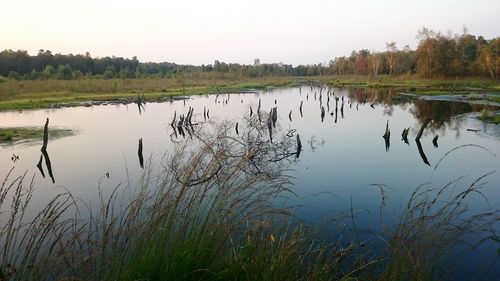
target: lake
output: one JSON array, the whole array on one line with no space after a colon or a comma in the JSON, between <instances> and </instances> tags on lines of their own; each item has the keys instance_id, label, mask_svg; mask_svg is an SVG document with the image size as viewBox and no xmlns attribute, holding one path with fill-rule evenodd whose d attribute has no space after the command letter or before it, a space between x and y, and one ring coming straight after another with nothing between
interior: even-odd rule
<instances>
[{"instance_id":1,"label":"lake","mask_svg":"<svg viewBox=\"0 0 500 281\"><path fill-rule=\"evenodd\" d=\"M297 209L297 217L311 224L319 224L335 214L353 208L361 211L358 224L377 228L382 197L379 186L371 184L384 184L384 223L391 224L391 220L416 188L423 183L437 189L460 177L464 177L457 185L457 189L465 187L481 176L496 171L483 180L482 195L473 196L469 202L474 212L500 206L500 126L479 121L478 114L485 106L458 102L422 100L402 95L395 89L327 88L304 86L289 88L281 88L245 93L193 96L185 100L159 103L146 103L141 109L135 104L116 104L0 113L0 126L43 126L47 117L50 121L49 128L70 128L75 135L49 140L48 147L53 173L54 182L46 172L44 178L36 166L40 158L41 140L2 146L0 152L0 175L2 179L13 166L15 176L26 172L34 176L37 189L33 203L40 204L55 194L67 189L75 196L86 202L96 201L97 189L110 190L121 184L136 185L143 171L138 158L138 140L142 139L144 160L158 167L184 136L174 134L174 130L170 125L174 115L187 114L189 106L194 108L192 120L200 126L205 122L204 108L208 109L210 122L229 120L242 126L244 117L250 116L250 106L255 114L260 99L262 111L268 113L272 107L277 107L277 137L295 129L300 136L303 148L298 159L294 155L282 164L290 166L289 174L292 178L291 190L296 194L288 203L304 206ZM423 131L419 147L414 139L422 125L429 116L434 119ZM401 134L405 128L409 128L408 143L402 140ZM387 124L391 134L387 142L383 137ZM18 154L19 160L13 162L10 157ZM480 260L481 256L476 253L471 259ZM464 271L473 270L473 267L464 267ZM322 118L321 106L326 110ZM302 101L302 114L298 111Z\"/></svg>"}]
</instances>

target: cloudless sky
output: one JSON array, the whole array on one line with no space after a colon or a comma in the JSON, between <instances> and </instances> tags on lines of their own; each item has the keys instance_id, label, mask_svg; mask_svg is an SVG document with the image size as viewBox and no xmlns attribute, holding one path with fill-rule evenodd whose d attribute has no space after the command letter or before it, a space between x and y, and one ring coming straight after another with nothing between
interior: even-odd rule
<instances>
[{"instance_id":1,"label":"cloudless sky","mask_svg":"<svg viewBox=\"0 0 500 281\"><path fill-rule=\"evenodd\" d=\"M142 61L166 61L187 64L211 64L216 59L227 62L253 63L254 58L260 58L261 62L282 62L296 65L327 62L337 56L349 55L352 50L365 48L369 50L384 51L386 42L395 41L400 49L406 44L413 48L417 46L416 32L424 26L443 32L461 33L465 25L471 34L482 35L487 39L500 36L500 0L346 0L342 1L332 0L251 0L247 1L229 0L180 0L176 1L132 0L0 0L0 49L23 49L34 55L40 49L47 49L55 53L81 53L90 52L92 56L136 56Z\"/></svg>"}]
</instances>

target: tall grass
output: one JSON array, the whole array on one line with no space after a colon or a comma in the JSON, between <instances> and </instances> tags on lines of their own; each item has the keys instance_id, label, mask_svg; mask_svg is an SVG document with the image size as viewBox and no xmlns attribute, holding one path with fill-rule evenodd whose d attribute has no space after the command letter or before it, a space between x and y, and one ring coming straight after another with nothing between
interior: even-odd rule
<instances>
[{"instance_id":1,"label":"tall grass","mask_svg":"<svg viewBox=\"0 0 500 281\"><path fill-rule=\"evenodd\" d=\"M156 174L149 163L137 186L119 186L110 191L100 186L97 205L81 203L68 192L59 194L34 213L29 211L34 189L34 180L25 174L15 178L11 169L0 189L0 280L429 280L443 275L436 270L439 260L453 247L472 234L482 238L499 221L498 210L479 214L470 212L465 203L469 196L480 192L482 178L472 183L467 189L452 196L448 191L453 183L437 191L421 187L414 192L395 227L373 237L381 237L387 242L384 253L372 255L360 244L354 242L329 244L315 239L310 229L294 221L291 210L272 205L277 196L293 196L289 190L290 180L285 174L289 166L284 163L294 146L290 131L280 139L276 135L273 143L267 140L265 122L261 125L254 116L236 137L231 123L225 123L203 131L193 128L192 137L179 144L177 149L165 163L160 173Z\"/></svg>"}]
</instances>

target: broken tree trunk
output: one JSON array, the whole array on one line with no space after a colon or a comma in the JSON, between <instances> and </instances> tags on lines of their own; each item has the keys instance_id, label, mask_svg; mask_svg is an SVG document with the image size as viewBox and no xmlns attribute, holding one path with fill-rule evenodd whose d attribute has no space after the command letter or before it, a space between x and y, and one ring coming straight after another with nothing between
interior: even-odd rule
<instances>
[{"instance_id":1,"label":"broken tree trunk","mask_svg":"<svg viewBox=\"0 0 500 281\"><path fill-rule=\"evenodd\" d=\"M48 130L49 118L46 118L46 121L44 126L43 139L43 143L41 149L42 153L44 151L46 151L48 143Z\"/></svg>"}]
</instances>

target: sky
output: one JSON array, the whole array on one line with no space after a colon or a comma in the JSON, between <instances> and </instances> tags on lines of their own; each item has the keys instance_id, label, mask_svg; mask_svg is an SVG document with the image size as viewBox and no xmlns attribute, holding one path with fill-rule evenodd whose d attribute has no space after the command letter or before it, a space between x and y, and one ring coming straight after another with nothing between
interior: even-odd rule
<instances>
[{"instance_id":1,"label":"sky","mask_svg":"<svg viewBox=\"0 0 500 281\"><path fill-rule=\"evenodd\" d=\"M39 49L50 50L54 53L81 54L88 52L94 57L112 56L127 57L137 56L140 61L160 62L165 61L187 64L213 64L214 60L250 64L258 57L262 63L282 62L295 65L302 64L325 63L338 56L348 55L354 50L384 51L386 42L396 42L399 49L407 45L414 49L417 45L416 32L424 26L442 32L462 33L464 25L473 35L481 35L488 39L500 36L500 0L350 0L339 1L335 0L252 0L248 1L228 0L179 0L175 1L163 0L119 0L0 0L0 49L26 50L31 54L36 54Z\"/></svg>"}]
</instances>

